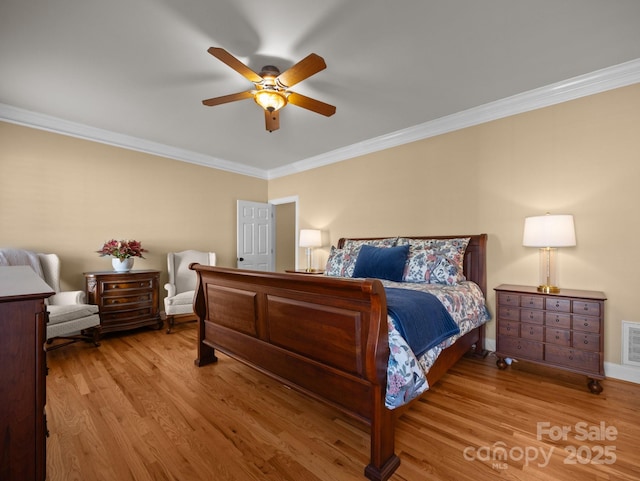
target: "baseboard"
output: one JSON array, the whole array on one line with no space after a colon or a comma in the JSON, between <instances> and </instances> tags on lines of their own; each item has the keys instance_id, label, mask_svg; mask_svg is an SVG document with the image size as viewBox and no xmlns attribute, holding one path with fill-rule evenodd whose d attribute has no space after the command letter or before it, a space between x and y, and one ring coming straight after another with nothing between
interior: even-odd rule
<instances>
[{"instance_id":1,"label":"baseboard","mask_svg":"<svg viewBox=\"0 0 640 481\"><path fill-rule=\"evenodd\" d=\"M605 370L605 374L607 377L617 379L634 383L640 384L640 368L622 365L621 364L605 362L604 365Z\"/></svg>"},{"instance_id":2,"label":"baseboard","mask_svg":"<svg viewBox=\"0 0 640 481\"><path fill-rule=\"evenodd\" d=\"M491 352L495 352L496 348L496 343L495 339L484 338L484 348L489 351Z\"/></svg>"}]
</instances>

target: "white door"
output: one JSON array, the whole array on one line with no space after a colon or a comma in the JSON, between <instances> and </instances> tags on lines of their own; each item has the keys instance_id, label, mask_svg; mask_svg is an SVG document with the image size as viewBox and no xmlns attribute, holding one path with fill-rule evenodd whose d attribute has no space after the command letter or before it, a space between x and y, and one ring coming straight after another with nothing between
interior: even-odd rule
<instances>
[{"instance_id":1,"label":"white door","mask_svg":"<svg viewBox=\"0 0 640 481\"><path fill-rule=\"evenodd\" d=\"M237 268L265 271L275 271L275 256L274 252L275 234L274 226L275 222L273 204L238 200L237 205Z\"/></svg>"}]
</instances>

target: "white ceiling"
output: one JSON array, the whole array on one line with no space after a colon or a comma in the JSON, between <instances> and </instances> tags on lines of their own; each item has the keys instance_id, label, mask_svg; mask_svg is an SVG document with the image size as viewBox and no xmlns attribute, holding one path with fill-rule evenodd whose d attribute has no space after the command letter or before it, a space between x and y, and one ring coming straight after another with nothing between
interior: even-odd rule
<instances>
[{"instance_id":1,"label":"white ceiling","mask_svg":"<svg viewBox=\"0 0 640 481\"><path fill-rule=\"evenodd\" d=\"M264 2L246 0L0 0L0 119L19 123L266 178L326 163L497 117L605 89L640 81L640 0L313 0L275 0ZM328 68L296 85L292 90L338 107L335 115L328 118L290 104L280 112L280 131L266 132L263 113L253 101L245 100L214 107L203 107L201 100L251 89L252 83L206 52L210 46L222 47L257 71L269 63L283 71L313 51L324 58Z\"/></svg>"}]
</instances>

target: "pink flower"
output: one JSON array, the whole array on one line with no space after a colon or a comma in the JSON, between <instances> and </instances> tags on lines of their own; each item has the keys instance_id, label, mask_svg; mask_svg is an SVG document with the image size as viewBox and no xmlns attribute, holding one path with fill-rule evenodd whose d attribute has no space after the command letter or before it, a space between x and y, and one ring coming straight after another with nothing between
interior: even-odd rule
<instances>
[{"instance_id":1,"label":"pink flower","mask_svg":"<svg viewBox=\"0 0 640 481\"><path fill-rule=\"evenodd\" d=\"M102 256L110 256L115 257L121 260L131 257L139 257L144 259L142 253L147 251L141 247L141 243L135 240L119 240L111 239L103 244L102 248L96 252Z\"/></svg>"}]
</instances>

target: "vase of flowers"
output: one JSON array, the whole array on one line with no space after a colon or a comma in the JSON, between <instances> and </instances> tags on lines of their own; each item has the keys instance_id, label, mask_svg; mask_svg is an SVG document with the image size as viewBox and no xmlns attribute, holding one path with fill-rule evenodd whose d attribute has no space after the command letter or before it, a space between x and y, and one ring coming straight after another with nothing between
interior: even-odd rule
<instances>
[{"instance_id":1,"label":"vase of flowers","mask_svg":"<svg viewBox=\"0 0 640 481\"><path fill-rule=\"evenodd\" d=\"M147 251L141 247L141 243L135 240L119 240L111 239L103 244L102 248L96 252L103 256L111 256L113 269L117 272L127 272L132 269L135 257L144 258L142 253Z\"/></svg>"}]
</instances>

